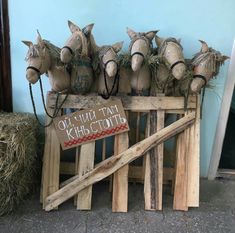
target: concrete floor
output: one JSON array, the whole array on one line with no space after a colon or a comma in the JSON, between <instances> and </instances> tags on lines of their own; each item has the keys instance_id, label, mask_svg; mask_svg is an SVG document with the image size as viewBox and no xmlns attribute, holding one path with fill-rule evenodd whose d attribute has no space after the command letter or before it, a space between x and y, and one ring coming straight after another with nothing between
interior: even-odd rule
<instances>
[{"instance_id":1,"label":"concrete floor","mask_svg":"<svg viewBox=\"0 0 235 233\"><path fill-rule=\"evenodd\" d=\"M95 185L93 195L92 211L77 211L73 205L72 201L68 201L60 207L58 211L47 212L43 211L39 202L39 194L35 195L20 206L16 212L8 216L0 217L0 233L73 233L77 232L81 233L90 232L100 233L111 232L113 233L118 232L165 232L169 233L172 232L183 233L187 232L192 233L196 232L205 233L226 233L235 232L235 181L229 180L221 180L213 181L201 180L200 208L191 208L188 212L172 211L172 196L166 193L170 191L164 192L163 211L156 212L144 211L143 189L143 185L137 184L130 184L129 193L129 213L111 213L111 195L108 191L108 185L103 183Z\"/></svg>"}]
</instances>

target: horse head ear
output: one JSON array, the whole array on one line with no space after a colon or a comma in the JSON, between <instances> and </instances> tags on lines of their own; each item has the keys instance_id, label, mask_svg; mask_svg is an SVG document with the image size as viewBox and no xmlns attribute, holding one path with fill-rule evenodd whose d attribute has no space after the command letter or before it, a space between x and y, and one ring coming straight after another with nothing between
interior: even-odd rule
<instances>
[{"instance_id":1,"label":"horse head ear","mask_svg":"<svg viewBox=\"0 0 235 233\"><path fill-rule=\"evenodd\" d=\"M225 55L222 55L221 58L222 63L223 62L228 59L229 59L231 58Z\"/></svg>"},{"instance_id":2,"label":"horse head ear","mask_svg":"<svg viewBox=\"0 0 235 233\"><path fill-rule=\"evenodd\" d=\"M124 42L122 41L123 42L118 42L112 45L112 47L117 54L122 48Z\"/></svg>"},{"instance_id":3,"label":"horse head ear","mask_svg":"<svg viewBox=\"0 0 235 233\"><path fill-rule=\"evenodd\" d=\"M156 31L150 31L146 33L145 34L146 37L151 41L152 41L154 37L159 30L154 30Z\"/></svg>"},{"instance_id":4,"label":"horse head ear","mask_svg":"<svg viewBox=\"0 0 235 233\"><path fill-rule=\"evenodd\" d=\"M89 36L90 35L94 25L94 23L90 24L84 27L82 30L85 35L85 36Z\"/></svg>"},{"instance_id":5,"label":"horse head ear","mask_svg":"<svg viewBox=\"0 0 235 233\"><path fill-rule=\"evenodd\" d=\"M160 46L163 41L164 40L156 35L155 36L155 41L158 47Z\"/></svg>"},{"instance_id":6,"label":"horse head ear","mask_svg":"<svg viewBox=\"0 0 235 233\"><path fill-rule=\"evenodd\" d=\"M38 30L37 31L37 44L38 44L42 47L44 47L44 43L42 38Z\"/></svg>"},{"instance_id":7,"label":"horse head ear","mask_svg":"<svg viewBox=\"0 0 235 233\"><path fill-rule=\"evenodd\" d=\"M133 39L137 37L137 33L131 29L127 27L127 34L129 35L130 39Z\"/></svg>"},{"instance_id":8,"label":"horse head ear","mask_svg":"<svg viewBox=\"0 0 235 233\"><path fill-rule=\"evenodd\" d=\"M29 47L34 45L33 44L31 41L30 41L22 41L22 43L23 43L27 46Z\"/></svg>"},{"instance_id":9,"label":"horse head ear","mask_svg":"<svg viewBox=\"0 0 235 233\"><path fill-rule=\"evenodd\" d=\"M68 25L72 34L73 33L76 31L81 31L81 29L76 25L69 20L68 21Z\"/></svg>"},{"instance_id":10,"label":"horse head ear","mask_svg":"<svg viewBox=\"0 0 235 233\"><path fill-rule=\"evenodd\" d=\"M209 51L209 48L206 42L202 40L198 40L200 41L202 45L201 50L202 53L205 53Z\"/></svg>"}]
</instances>

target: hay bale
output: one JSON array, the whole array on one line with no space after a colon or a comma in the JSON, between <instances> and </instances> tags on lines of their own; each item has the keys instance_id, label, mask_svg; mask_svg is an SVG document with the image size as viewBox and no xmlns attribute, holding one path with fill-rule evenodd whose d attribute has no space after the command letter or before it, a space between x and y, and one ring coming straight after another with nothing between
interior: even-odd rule
<instances>
[{"instance_id":1,"label":"hay bale","mask_svg":"<svg viewBox=\"0 0 235 233\"><path fill-rule=\"evenodd\" d=\"M35 182L35 176L38 165L36 153L37 144L36 141L36 135L38 132L38 124L33 115L25 113L8 113L0 112L0 216L10 212L15 209L26 196L32 191L33 185Z\"/></svg>"}]
</instances>

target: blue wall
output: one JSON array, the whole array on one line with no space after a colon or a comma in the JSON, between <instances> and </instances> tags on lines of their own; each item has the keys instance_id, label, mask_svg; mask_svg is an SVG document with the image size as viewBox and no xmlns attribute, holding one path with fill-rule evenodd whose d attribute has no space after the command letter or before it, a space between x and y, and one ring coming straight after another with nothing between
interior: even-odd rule
<instances>
[{"instance_id":1,"label":"blue wall","mask_svg":"<svg viewBox=\"0 0 235 233\"><path fill-rule=\"evenodd\" d=\"M31 102L28 87L28 83L25 77L26 62L24 60L27 50L26 46L21 43L21 40L28 40L35 41L36 37L36 29L39 29L42 37L49 40L59 46L62 46L67 38L70 34L67 24L68 19L76 23L81 27L93 22L95 23L93 33L98 44L108 44L123 40L125 41L124 49L128 49L129 39L125 31L127 26L137 31L144 31L160 29L159 36L164 37L170 36L182 39L185 57L190 58L201 48L198 39L205 40L209 45L227 55L230 56L235 32L235 0L206 0L191 1L187 0L169 1L165 1L151 0L147 1L131 0L118 0L114 1L106 0L62 0L58 1L54 0L43 0L39 1L25 0L17 1L13 0L9 0L10 27L11 47L13 94L13 99L14 111L21 112L32 112ZM201 128L201 176L207 176L208 169L212 148L225 80L227 75L228 61L216 79L212 81L214 88L206 91ZM38 103L40 99L38 85L34 87L36 102ZM45 91L50 89L46 76L44 82ZM38 104L39 114L43 113L42 106Z\"/></svg>"}]
</instances>

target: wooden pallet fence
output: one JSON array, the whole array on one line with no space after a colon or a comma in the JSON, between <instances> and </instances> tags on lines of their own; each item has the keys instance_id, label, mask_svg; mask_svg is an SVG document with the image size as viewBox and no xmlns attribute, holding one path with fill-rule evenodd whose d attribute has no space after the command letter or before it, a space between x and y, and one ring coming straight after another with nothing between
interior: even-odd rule
<instances>
[{"instance_id":1,"label":"wooden pallet fence","mask_svg":"<svg viewBox=\"0 0 235 233\"><path fill-rule=\"evenodd\" d=\"M57 207L66 200L74 196L77 209L84 210L91 209L92 184L99 181L114 173L113 186L113 191L112 210L115 212L127 212L128 208L128 177L134 179L140 180L144 181L145 207L146 210L162 210L162 189L164 177L171 180L175 173L173 169L168 168L163 169L163 144L164 140L177 134L182 130L182 136L186 131L183 130L193 124L188 133L190 140L198 131L199 122L197 117L194 124L195 113L198 109L198 101L196 96L190 96L188 100L188 113L184 113L184 101L183 97L154 97L132 96L112 96L110 100L121 99L125 111L141 112L145 112L150 116L152 112L156 115L152 118L158 119L153 131L148 130L150 136L128 149L128 133L123 133L115 136L114 151L114 156L94 166L95 146L95 142L83 145L77 151L76 159L75 163L64 162L60 162L60 147L53 125L46 129L46 139L43 162L43 168L41 198L43 203L43 207L47 211ZM63 108L87 109L108 102L100 96L90 95L84 96L74 95L69 95L67 99L63 104ZM196 198L199 188L199 172L198 179L194 179L194 186L187 185L186 190L188 196L192 196L191 200L187 199L186 206L198 206ZM187 179L192 180L194 175L197 171L199 159L199 149L190 148L186 150L193 150L196 157L188 156L189 170L195 172L187 172ZM164 128L164 119L166 113L183 114L183 118ZM145 175L143 180L143 167L129 167L129 163L139 157L147 153L144 164ZM55 106L56 95L48 92L47 99L47 109L52 113ZM60 184L59 179L60 173L74 175L73 177ZM65 96L61 94L58 105L62 102ZM148 126L150 130L152 126L149 119ZM149 166L154 161L155 166ZM107 158L104 152L102 157ZM153 148L151 153L149 148ZM183 209L178 207L174 209ZM198 138L195 142L197 144Z\"/></svg>"}]
</instances>

